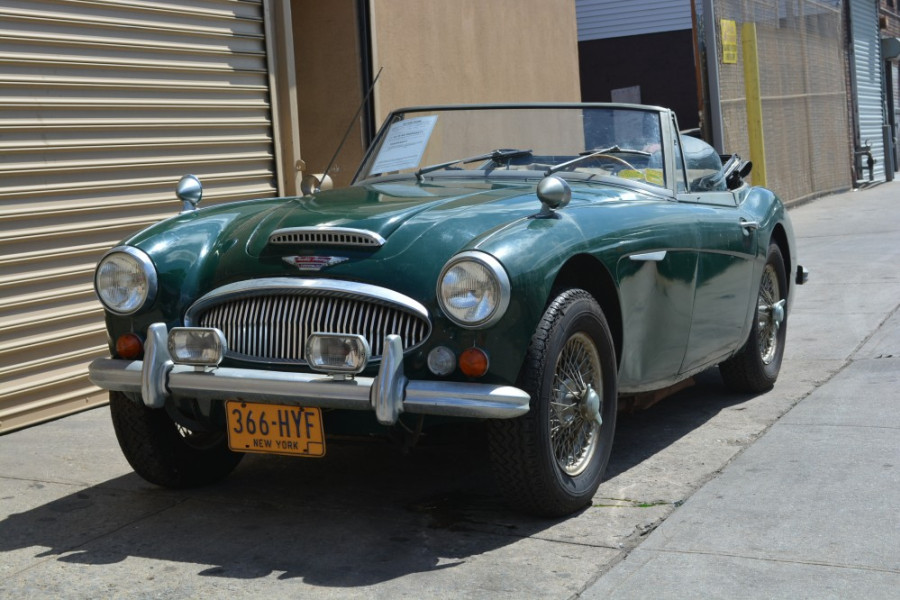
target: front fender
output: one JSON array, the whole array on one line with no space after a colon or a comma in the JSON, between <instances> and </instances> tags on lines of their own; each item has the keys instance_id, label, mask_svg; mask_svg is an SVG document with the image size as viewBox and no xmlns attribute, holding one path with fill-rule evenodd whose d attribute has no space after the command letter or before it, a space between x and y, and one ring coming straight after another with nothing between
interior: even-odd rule
<instances>
[{"instance_id":1,"label":"front fender","mask_svg":"<svg viewBox=\"0 0 900 600\"><path fill-rule=\"evenodd\" d=\"M533 335L551 297L555 283L565 265L575 257L582 256L588 251L589 243L574 211L560 211L550 218L530 218L519 221L483 240L475 249L491 254L504 266L510 279L512 298L507 312L497 324L484 332L483 338L491 358L492 371L511 381L517 378ZM593 250L603 256L605 250L594 245ZM609 246L616 246L616 241L610 241Z\"/></svg>"},{"instance_id":2,"label":"front fender","mask_svg":"<svg viewBox=\"0 0 900 600\"><path fill-rule=\"evenodd\" d=\"M198 298L231 272L236 274L239 270L232 261L223 258L247 253L239 240L246 239L246 229L255 227L255 222L282 201L270 200L233 203L178 215L160 222L123 241L122 245L137 247L148 255L157 273L158 289L153 303L136 315L120 316L106 312L106 321L111 346L118 336L131 331L143 336L150 324L164 321L169 327L180 325L185 310Z\"/></svg>"}]
</instances>

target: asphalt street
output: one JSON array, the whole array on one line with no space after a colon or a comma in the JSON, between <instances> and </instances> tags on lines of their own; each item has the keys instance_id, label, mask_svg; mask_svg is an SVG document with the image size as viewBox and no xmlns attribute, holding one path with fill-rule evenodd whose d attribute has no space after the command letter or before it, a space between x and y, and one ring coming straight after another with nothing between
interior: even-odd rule
<instances>
[{"instance_id":1,"label":"asphalt street","mask_svg":"<svg viewBox=\"0 0 900 600\"><path fill-rule=\"evenodd\" d=\"M810 282L799 289L790 318L782 375L773 391L753 397L728 394L714 370L700 375L694 386L645 410L621 415L609 472L591 507L565 520L536 520L509 511L493 486L479 430L448 432L409 452L381 443L331 445L326 460L249 456L225 482L189 492L161 490L134 475L119 451L105 407L0 437L0 598L867 598L896 598L900 583L900 392L900 182L826 197L791 209L803 265L811 270Z\"/></svg>"}]
</instances>

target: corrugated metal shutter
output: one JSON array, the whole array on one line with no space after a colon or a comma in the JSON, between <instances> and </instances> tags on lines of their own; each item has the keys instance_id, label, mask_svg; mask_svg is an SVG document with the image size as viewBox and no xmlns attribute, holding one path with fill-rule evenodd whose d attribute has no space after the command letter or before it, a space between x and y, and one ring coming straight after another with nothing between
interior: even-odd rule
<instances>
[{"instance_id":1,"label":"corrugated metal shutter","mask_svg":"<svg viewBox=\"0 0 900 600\"><path fill-rule=\"evenodd\" d=\"M692 29L691 4L690 0L633 0L629 2L618 0L576 0L576 10L579 42L601 39Z\"/></svg>"},{"instance_id":2,"label":"corrugated metal shutter","mask_svg":"<svg viewBox=\"0 0 900 600\"><path fill-rule=\"evenodd\" d=\"M103 252L124 237L179 210L173 190L181 174L195 172L205 184L204 205L275 194L276 182L262 1L225 0L146 1L142 0L5 0L0 7L0 433L106 400L87 380L87 362L107 352L102 311L92 291L92 269Z\"/></svg>"},{"instance_id":3,"label":"corrugated metal shutter","mask_svg":"<svg viewBox=\"0 0 900 600\"><path fill-rule=\"evenodd\" d=\"M854 69L853 88L856 98L857 115L859 124L859 136L858 145L871 144L873 155L876 159L874 170L874 181L885 181L885 152L882 126L885 122L884 107L884 78L882 72L881 50L878 27L877 4L876 0L851 0L850 5L851 32L854 56L853 61ZM868 170L856 176L864 180L868 178Z\"/></svg>"}]
</instances>

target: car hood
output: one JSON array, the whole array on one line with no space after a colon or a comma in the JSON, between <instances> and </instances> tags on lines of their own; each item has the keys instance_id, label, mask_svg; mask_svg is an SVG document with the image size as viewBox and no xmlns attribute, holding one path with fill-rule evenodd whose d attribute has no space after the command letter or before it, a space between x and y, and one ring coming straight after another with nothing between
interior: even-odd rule
<instances>
[{"instance_id":1,"label":"car hood","mask_svg":"<svg viewBox=\"0 0 900 600\"><path fill-rule=\"evenodd\" d=\"M186 213L159 223L127 242L145 250L154 262L169 295L181 297L176 303L183 306L211 289L235 281L263 277L307 277L338 278L385 286L413 296L421 296L424 290L433 290L439 271L450 257L463 250L487 247L491 239L538 212L541 207L535 193L536 181L507 183L483 180L423 182L407 181L360 185L305 197L272 199L227 204ZM386 242L378 248L270 244L269 237L274 231L300 227L336 227L360 229L380 235ZM622 200L623 190L591 185L590 201L593 205L603 198ZM589 200L574 189L569 211ZM314 268L296 266L309 256Z\"/></svg>"},{"instance_id":2,"label":"car hood","mask_svg":"<svg viewBox=\"0 0 900 600\"><path fill-rule=\"evenodd\" d=\"M522 185L493 185L484 182L452 185L447 184L437 185L403 183L357 186L290 200L260 216L253 232L249 237L248 252L260 252L267 242L269 234L275 230L298 227L344 227L364 230L376 233L388 241L401 230L415 229L418 235L440 224L444 236L462 226L459 237L469 239L500 224L523 218L538 211L541 206L534 195L534 186Z\"/></svg>"}]
</instances>

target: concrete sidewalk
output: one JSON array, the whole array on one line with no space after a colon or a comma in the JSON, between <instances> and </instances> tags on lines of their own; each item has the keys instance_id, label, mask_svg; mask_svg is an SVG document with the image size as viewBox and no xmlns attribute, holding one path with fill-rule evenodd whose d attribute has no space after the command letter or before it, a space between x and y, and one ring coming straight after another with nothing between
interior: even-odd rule
<instances>
[{"instance_id":1,"label":"concrete sidewalk","mask_svg":"<svg viewBox=\"0 0 900 600\"><path fill-rule=\"evenodd\" d=\"M581 594L582 599L607 598L853 598L900 598L900 310L900 183L890 183L868 190L824 198L792 211L803 264L813 272L809 284L800 289L791 317L783 377L793 377L798 366L810 361L842 361L838 371L772 426L765 434L694 495L622 561ZM808 326L821 315L831 315L829 326L814 328Z\"/></svg>"}]
</instances>

